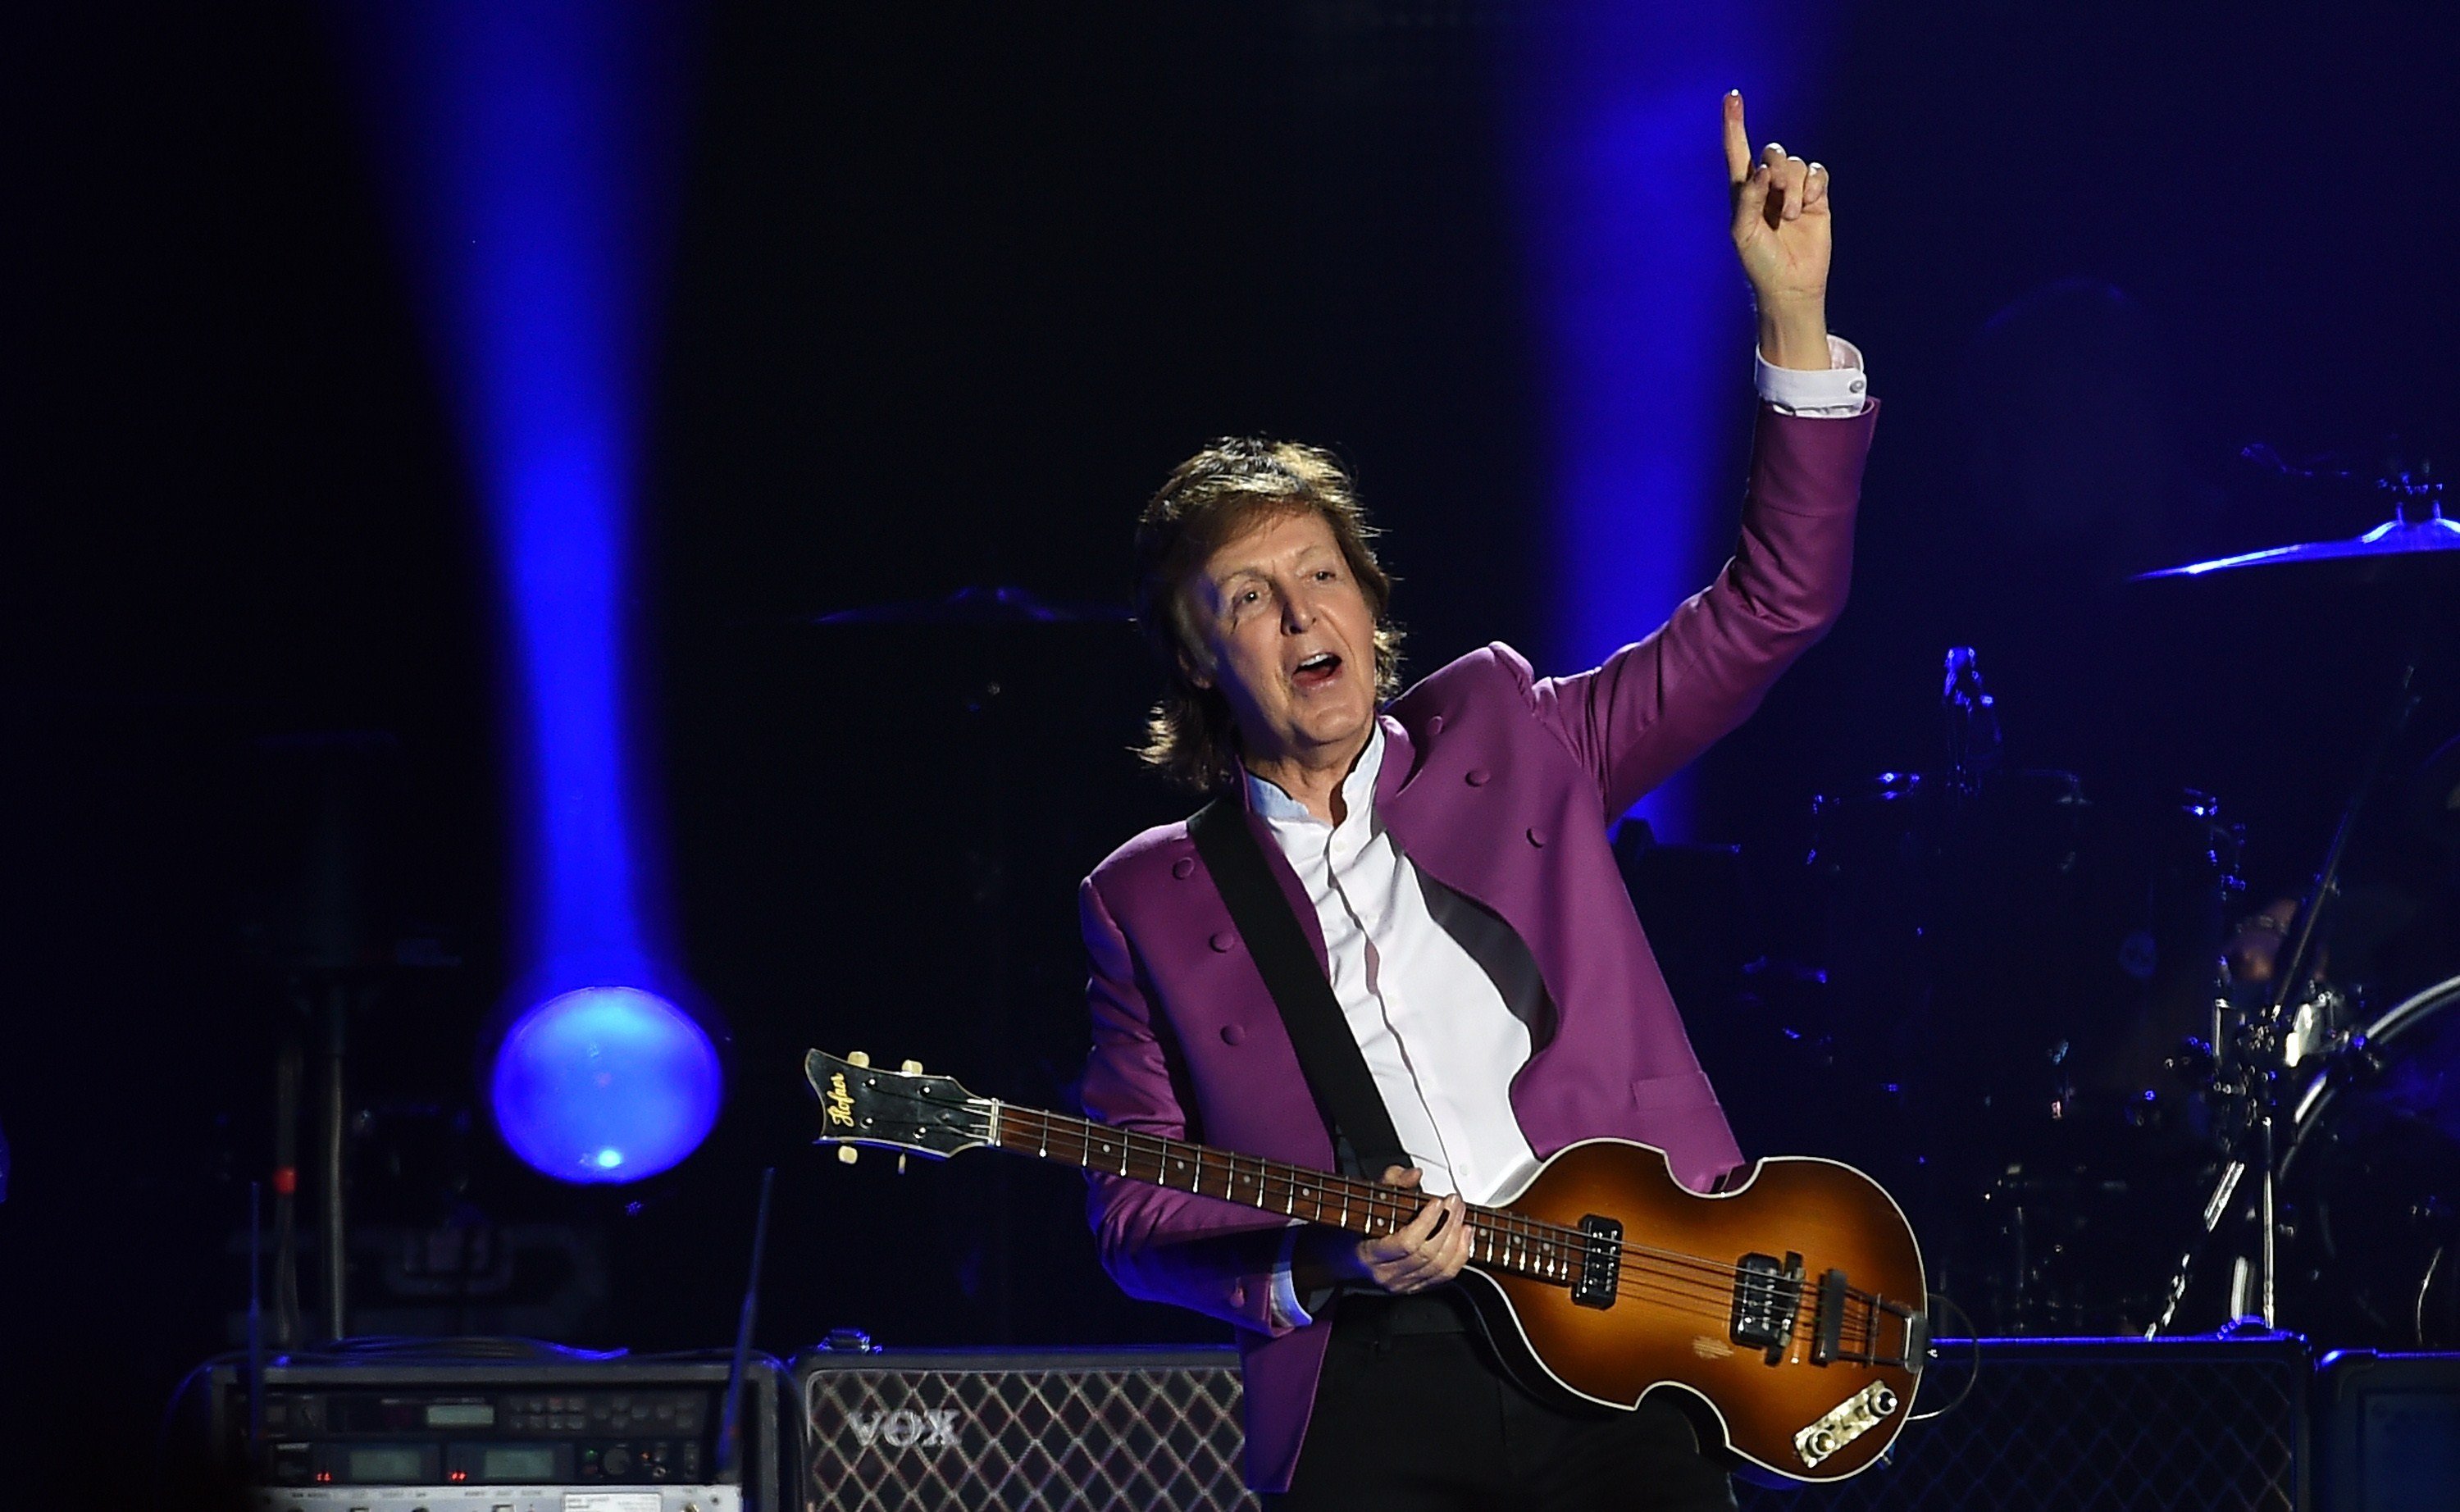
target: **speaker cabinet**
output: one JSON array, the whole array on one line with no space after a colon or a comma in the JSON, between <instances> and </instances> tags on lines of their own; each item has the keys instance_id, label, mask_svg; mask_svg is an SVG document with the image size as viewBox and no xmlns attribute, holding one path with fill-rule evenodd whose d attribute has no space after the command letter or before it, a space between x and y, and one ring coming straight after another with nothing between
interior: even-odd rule
<instances>
[{"instance_id":1,"label":"speaker cabinet","mask_svg":"<svg viewBox=\"0 0 2460 1512\"><path fill-rule=\"evenodd\" d=\"M1738 1500L1749 1512L1906 1512L1987 1507L1996 1512L2303 1512L2306 1507L2307 1416L2312 1366L2303 1342L2288 1335L2219 1339L1996 1340L1973 1341L1945 1340L1916 1401L1917 1413L1942 1406L1970 1379L1963 1401L1941 1418L1908 1424L1891 1456L1846 1483L1797 1492L1771 1492L1738 1484Z\"/></svg>"},{"instance_id":2,"label":"speaker cabinet","mask_svg":"<svg viewBox=\"0 0 2460 1512\"><path fill-rule=\"evenodd\" d=\"M1235 1349L1184 1348L1002 1352L812 1352L793 1371L803 1437L801 1494L808 1512L1227 1512L1258 1505L1242 1484L1241 1377Z\"/></svg>"},{"instance_id":3,"label":"speaker cabinet","mask_svg":"<svg viewBox=\"0 0 2460 1512\"><path fill-rule=\"evenodd\" d=\"M2407 1354L2346 1352L2325 1356L2318 1384L2319 1506L2322 1512L2414 1512L2418 1509L2460 1506L2460 1353Z\"/></svg>"}]
</instances>

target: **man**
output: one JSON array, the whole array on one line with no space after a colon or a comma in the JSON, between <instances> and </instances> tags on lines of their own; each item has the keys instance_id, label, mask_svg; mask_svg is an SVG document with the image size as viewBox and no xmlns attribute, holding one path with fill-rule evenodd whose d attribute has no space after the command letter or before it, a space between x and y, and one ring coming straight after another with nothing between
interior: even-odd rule
<instances>
[{"instance_id":1,"label":"man","mask_svg":"<svg viewBox=\"0 0 2460 1512\"><path fill-rule=\"evenodd\" d=\"M1580 1139L1611 1135L1664 1147L1684 1182L1703 1189L1742 1161L1632 912L1605 835L1612 819L1749 714L1772 681L1842 610L1858 482L1872 425L1857 352L1828 336L1823 304L1831 240L1826 171L1771 145L1753 161L1739 95L1728 96L1724 122L1736 245L1757 299L1762 412L1737 557L1657 633L1579 676L1541 680L1500 645L1462 657L1377 711L1395 681L1398 638L1385 621L1389 588L1347 478L1327 454L1287 444L1225 440L1181 465L1147 507L1138 532L1139 618L1171 680L1147 756L1194 786L1235 795L1331 987L1411 1167L1383 1174L1431 1198L1406 1229L1367 1241L1180 1192L1097 1177L1090 1204L1105 1265L1124 1288L1239 1323L1247 1388L1249 1482L1284 1508L1731 1506L1730 1487L1676 1408L1581 1416L1532 1398L1500 1374L1450 1295L1470 1250L1466 1206L1508 1196L1552 1152ZM1270 992L1184 822L1141 834L1096 868L1081 892L1094 1035L1083 1093L1090 1113L1113 1124L1326 1169L1341 1160Z\"/></svg>"}]
</instances>

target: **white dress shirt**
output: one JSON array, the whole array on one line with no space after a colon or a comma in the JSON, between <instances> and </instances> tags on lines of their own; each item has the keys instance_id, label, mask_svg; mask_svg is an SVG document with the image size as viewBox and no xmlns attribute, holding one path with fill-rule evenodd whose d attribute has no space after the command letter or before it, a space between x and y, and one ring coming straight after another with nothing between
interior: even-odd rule
<instances>
[{"instance_id":1,"label":"white dress shirt","mask_svg":"<svg viewBox=\"0 0 2460 1512\"><path fill-rule=\"evenodd\" d=\"M1332 990L1404 1148L1422 1172L1422 1190L1486 1205L1516 1192L1539 1164L1509 1104L1510 1083L1533 1052L1529 1030L1509 1007L1502 988L1437 919L1418 867L1394 843L1375 809L1374 790L1387 744L1379 724L1342 787L1344 819L1336 825L1318 818L1276 785L1251 775L1246 778L1251 805L1282 848L1318 916ZM1849 418L1866 407L1867 382L1859 351L1832 335L1829 372L1779 369L1755 354L1755 380L1761 398L1783 414ZM1295 1293L1291 1268L1297 1227L1293 1225L1273 1281L1274 1320L1297 1328L1312 1320Z\"/></svg>"},{"instance_id":2,"label":"white dress shirt","mask_svg":"<svg viewBox=\"0 0 2460 1512\"><path fill-rule=\"evenodd\" d=\"M1402 854L1382 823L1372 799L1387 742L1379 725L1341 787L1346 816L1338 825L1325 822L1270 782L1249 776L1250 799L1292 865L1320 920L1332 989L1404 1148L1423 1173L1422 1190L1484 1203L1516 1189L1538 1163L1509 1105L1509 1081L1532 1054L1529 1029L1509 1011L1499 988L1432 915L1418 868Z\"/></svg>"}]
</instances>

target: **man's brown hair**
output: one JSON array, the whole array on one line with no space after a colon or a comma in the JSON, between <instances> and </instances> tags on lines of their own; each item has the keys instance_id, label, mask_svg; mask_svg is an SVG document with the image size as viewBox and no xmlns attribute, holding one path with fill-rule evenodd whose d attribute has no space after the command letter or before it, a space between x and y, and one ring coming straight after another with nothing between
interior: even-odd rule
<instances>
[{"instance_id":1,"label":"man's brown hair","mask_svg":"<svg viewBox=\"0 0 2460 1512\"><path fill-rule=\"evenodd\" d=\"M1387 618L1393 581L1378 561L1371 543L1378 532L1368 521L1349 474L1332 454L1320 448L1253 437L1219 438L1177 466L1144 507L1135 535L1135 620L1165 678L1166 691L1152 712L1141 757L1185 786L1208 793L1227 786L1236 777L1239 735L1227 699L1217 688L1198 687L1188 672L1206 664L1201 640L1189 613L1186 587L1217 549L1253 528L1287 514L1314 513L1327 523L1375 620L1375 687L1380 699L1397 692L1402 631Z\"/></svg>"}]
</instances>

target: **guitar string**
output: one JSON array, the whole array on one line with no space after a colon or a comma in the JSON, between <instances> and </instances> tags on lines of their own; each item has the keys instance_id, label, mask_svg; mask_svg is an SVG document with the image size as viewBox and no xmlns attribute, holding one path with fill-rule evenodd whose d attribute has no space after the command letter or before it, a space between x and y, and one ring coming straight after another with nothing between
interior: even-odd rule
<instances>
[{"instance_id":1,"label":"guitar string","mask_svg":"<svg viewBox=\"0 0 2460 1512\"><path fill-rule=\"evenodd\" d=\"M1116 1137L1123 1167L1139 1163L1137 1142L1148 1141L1156 1184L1162 1184L1172 1165L1190 1173L1190 1190L1201 1196L1208 1155L1221 1161L1225 1200L1239 1201L1233 1190L1241 1179L1235 1157L1161 1137L1027 1110L1008 1110L1029 1115L1043 1126L1038 1146L1046 1154L1050 1131L1073 1136L1085 1163L1093 1162L1097 1131ZM1506 1253L1490 1252L1482 1258L1499 1269L1526 1274L1542 1281L1560 1282L1565 1278L1546 1267L1563 1263L1557 1257L1541 1254L1523 1257L1508 1253L1509 1238L1553 1238L1576 1254L1587 1250L1589 1236L1584 1232L1501 1210L1482 1210L1484 1233L1501 1235ZM1412 1215L1405 1202L1390 1196L1391 1187L1367 1187L1343 1177L1307 1183L1297 1172L1283 1177L1288 1209L1304 1200L1323 1215L1327 1198L1342 1198L1346 1209L1353 1201L1365 1209L1370 1233L1379 1218L1388 1230L1405 1225ZM1727 1281L1749 1273L1696 1257L1627 1244L1624 1253L1655 1254L1683 1264L1675 1269L1636 1267L1623 1273L1671 1288L1691 1282L1693 1300L1724 1304ZM1258 1157L1258 1174L1244 1179L1255 1187L1256 1204L1270 1210L1271 1163ZM1699 1290L1703 1270L1717 1273L1714 1287Z\"/></svg>"},{"instance_id":2,"label":"guitar string","mask_svg":"<svg viewBox=\"0 0 2460 1512\"><path fill-rule=\"evenodd\" d=\"M1008 1117L1002 1124L1039 1134L1033 1148L1047 1158L1051 1132L1063 1134L1062 1150L1074 1141L1077 1161L1091 1167L1097 1144L1097 1131L1116 1138L1123 1176L1141 1181L1125 1168L1139 1163L1138 1140L1148 1142L1155 1184L1161 1185L1169 1165L1188 1170L1192 1193L1200 1196L1208 1160L1219 1162L1224 1182L1222 1200L1238 1202L1239 1157L1184 1141L1002 1104ZM1655 1252L1692 1263L1693 1275L1680 1270L1634 1268L1619 1273L1616 1294L1697 1317L1728 1321L1727 1287L1708 1285L1697 1270L1717 1268L1714 1264L1670 1251ZM1482 1263L1494 1269L1549 1285L1569 1286L1568 1279L1540 1262L1563 1263L1552 1257L1510 1254L1503 1240L1554 1235L1564 1248L1585 1251L1589 1236L1583 1231L1499 1209L1477 1209L1493 1221L1478 1225L1490 1246ZM1291 1210L1305 1200L1321 1218L1329 1198L1357 1201L1371 1220L1381 1219L1388 1231L1404 1225L1415 1213L1390 1188L1337 1177L1308 1182L1304 1168L1286 1167L1281 1181ZM1269 1212L1275 1163L1256 1156L1256 1174L1243 1178L1254 1188L1255 1203L1241 1203ZM1839 1346L1868 1343L1877 1335L1850 1312L1839 1320ZM1815 1326L1817 1297L1805 1295L1790 1311L1798 1326L1808 1309ZM976 1131L988 1143L993 1131L984 1126ZM1623 1246L1624 1252L1647 1251L1647 1246Z\"/></svg>"},{"instance_id":3,"label":"guitar string","mask_svg":"<svg viewBox=\"0 0 2460 1512\"><path fill-rule=\"evenodd\" d=\"M1037 1150L1047 1154L1051 1132L1072 1137L1084 1164L1092 1165L1098 1132L1116 1137L1122 1167L1137 1162L1137 1141L1148 1141L1156 1185L1173 1163L1190 1172L1190 1192L1200 1196L1209 1162L1218 1162L1225 1183L1221 1200L1237 1202L1240 1157L1185 1141L1000 1103L1003 1129L1013 1122L1024 1132L1038 1124ZM1644 1296L1642 1287L1654 1286L1666 1295L1707 1306L1693 1310L1723 1317L1731 1283L1754 1273L1681 1252L1625 1242L1621 1254L1673 1263L1669 1266L1621 1268L1617 1295ZM1511 1255L1508 1240L1549 1239L1577 1255L1589 1249L1588 1232L1501 1209L1478 1208L1480 1228L1505 1253L1488 1253L1485 1263L1500 1270L1553 1284L1565 1279L1544 1271L1545 1263L1563 1264L1553 1257ZM1322 1215L1327 1198L1341 1198L1345 1210L1355 1201L1371 1222L1380 1218L1389 1232L1416 1216L1406 1199L1389 1196L1395 1189L1324 1173L1309 1182L1302 1168L1289 1166L1283 1179L1292 1209L1304 1197ZM1255 1188L1256 1206L1268 1212L1274 1163L1256 1156L1257 1173L1244 1179ZM1856 1340L1877 1335L1850 1313L1842 1321ZM1880 1298L1848 1287L1844 1299L1877 1306ZM1816 1314L1816 1297L1807 1297L1793 1310L1798 1320L1807 1306ZM987 1143L992 1131L985 1126L978 1131Z\"/></svg>"},{"instance_id":4,"label":"guitar string","mask_svg":"<svg viewBox=\"0 0 2460 1512\"><path fill-rule=\"evenodd\" d=\"M1136 1140L1151 1140L1157 1184L1176 1149L1187 1155L1176 1163L1190 1168L1199 1187L1208 1158L1226 1164L1225 1179L1236 1182L1238 1157L1185 1141L1002 1104L1003 1111L1041 1121L1046 1139L1053 1127L1072 1134L1083 1142L1087 1163L1091 1162L1095 1129L1118 1137L1122 1161L1135 1160ZM1371 1218L1380 1218L1389 1226L1400 1226L1414 1215L1407 1199L1383 1196L1396 1189L1318 1172L1314 1187L1363 1206ZM1588 1250L1591 1237L1586 1231L1502 1209L1477 1208L1482 1227L1532 1238L1549 1239L1577 1254ZM1720 1291L1752 1274L1742 1267L1627 1241L1620 1247L1622 1258L1644 1257L1692 1271ZM1259 1175L1253 1178L1260 1197L1266 1195L1270 1162L1257 1156ZM1877 1306L1884 1299L1850 1286L1845 1290L1846 1300Z\"/></svg>"}]
</instances>

